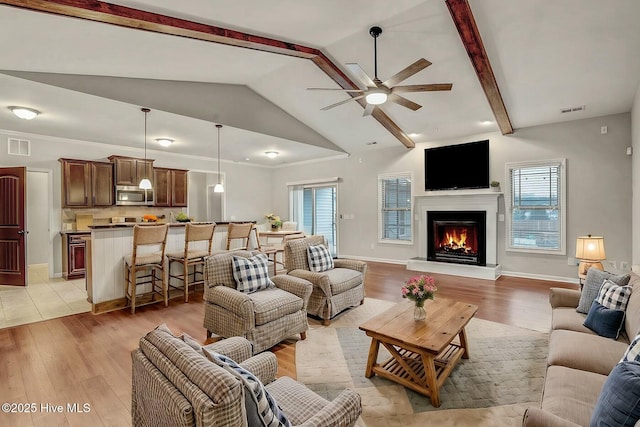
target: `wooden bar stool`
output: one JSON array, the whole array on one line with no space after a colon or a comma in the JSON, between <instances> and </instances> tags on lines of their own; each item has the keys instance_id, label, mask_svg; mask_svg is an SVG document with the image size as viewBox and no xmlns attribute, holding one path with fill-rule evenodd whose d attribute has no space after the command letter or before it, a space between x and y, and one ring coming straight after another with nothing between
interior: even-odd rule
<instances>
[{"instance_id":1,"label":"wooden bar stool","mask_svg":"<svg viewBox=\"0 0 640 427\"><path fill-rule=\"evenodd\" d=\"M187 223L185 229L185 242L183 251L170 253L167 254L168 266L169 286L171 286L171 278L183 281L184 291L184 303L188 302L189 285L193 285L204 284L204 267L205 257L212 255L213 236L216 224L195 224ZM173 263L181 264L183 268L182 274L171 274L171 267ZM207 249L192 247L197 242L207 242ZM188 272L190 267L194 267L192 273ZM194 276L192 280L188 279L190 275ZM196 277L199 273L200 278Z\"/></svg>"},{"instance_id":2,"label":"wooden bar stool","mask_svg":"<svg viewBox=\"0 0 640 427\"><path fill-rule=\"evenodd\" d=\"M167 307L168 305L168 290L164 275L164 259L168 225L135 225L133 229L133 249L132 253L124 257L125 298L130 301L131 313L135 314L135 307L161 301L154 298L159 294ZM142 298L142 302L136 303L137 291L137 286L151 284L151 290L143 295L138 295ZM139 271L143 272L142 276L138 276ZM159 271L160 277L156 276Z\"/></svg>"},{"instance_id":3,"label":"wooden bar stool","mask_svg":"<svg viewBox=\"0 0 640 427\"><path fill-rule=\"evenodd\" d=\"M232 242L236 240L241 240L240 247L234 247L233 250L249 250L251 233L252 233L254 225L253 223L229 223L227 230L227 237L226 250L231 250Z\"/></svg>"}]
</instances>

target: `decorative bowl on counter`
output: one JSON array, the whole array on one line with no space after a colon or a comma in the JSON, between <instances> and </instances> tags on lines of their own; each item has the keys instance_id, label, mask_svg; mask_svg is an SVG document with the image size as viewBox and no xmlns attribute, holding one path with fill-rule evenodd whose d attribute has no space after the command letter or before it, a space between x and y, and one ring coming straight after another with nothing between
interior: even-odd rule
<instances>
[{"instance_id":1,"label":"decorative bowl on counter","mask_svg":"<svg viewBox=\"0 0 640 427\"><path fill-rule=\"evenodd\" d=\"M177 222L181 222L183 223L192 221L192 218L188 217L184 212L179 212L176 216L175 218Z\"/></svg>"},{"instance_id":2,"label":"decorative bowl on counter","mask_svg":"<svg viewBox=\"0 0 640 427\"><path fill-rule=\"evenodd\" d=\"M157 216L149 214L147 214L142 217L142 221L145 222L157 222L158 220Z\"/></svg>"}]
</instances>

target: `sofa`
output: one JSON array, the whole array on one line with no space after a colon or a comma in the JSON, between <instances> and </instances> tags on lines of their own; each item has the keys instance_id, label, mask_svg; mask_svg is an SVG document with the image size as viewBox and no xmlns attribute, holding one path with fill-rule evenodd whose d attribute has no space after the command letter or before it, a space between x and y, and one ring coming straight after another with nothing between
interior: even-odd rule
<instances>
[{"instance_id":1,"label":"sofa","mask_svg":"<svg viewBox=\"0 0 640 427\"><path fill-rule=\"evenodd\" d=\"M626 308L621 330L617 339L600 336L592 330L584 325L587 314L575 311L581 302L581 291L561 288L551 288L549 297L552 310L552 320L546 373L542 397L539 407L529 407L524 414L523 426L559 426L563 427L589 426L595 409L600 411L603 402L598 403L609 375L619 365L630 344L640 331L640 278L635 272L628 275L628 283L623 276L616 276L590 268L583 292L587 292L586 287L590 279L599 281L608 275L619 278L632 288Z\"/></svg>"},{"instance_id":2,"label":"sofa","mask_svg":"<svg viewBox=\"0 0 640 427\"><path fill-rule=\"evenodd\" d=\"M288 377L275 378L277 369L277 358L271 351L253 355L251 343L243 337L233 337L203 346L187 335L175 336L166 325L160 325L140 339L138 348L132 351L132 399L131 403L132 425L136 427L231 427L241 427L289 425L281 421L288 421L291 426L326 427L348 427L355 424L362 410L360 395L351 389L345 389L331 401L326 400L298 382ZM222 364L216 363L227 358L231 359Z\"/></svg>"}]
</instances>

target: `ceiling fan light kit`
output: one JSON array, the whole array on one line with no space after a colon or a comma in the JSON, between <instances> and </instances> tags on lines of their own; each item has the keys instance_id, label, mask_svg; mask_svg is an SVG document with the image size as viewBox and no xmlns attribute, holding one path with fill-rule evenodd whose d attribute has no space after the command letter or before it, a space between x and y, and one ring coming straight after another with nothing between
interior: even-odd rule
<instances>
[{"instance_id":1,"label":"ceiling fan light kit","mask_svg":"<svg viewBox=\"0 0 640 427\"><path fill-rule=\"evenodd\" d=\"M307 88L311 90L336 90L351 94L351 98L332 104L321 109L325 111L351 101L356 101L364 98L367 103L363 116L371 115L377 106L384 104L389 101L415 111L421 108L422 106L398 94L401 93L437 91L449 91L452 87L451 83L435 84L424 84L397 86L396 85L431 65L426 59L422 58L413 63L383 82L377 76L377 39L382 33L382 29L376 25L369 29L369 34L374 38L374 76L373 80L357 63L346 63L346 67L361 85L364 89L340 89L318 88Z\"/></svg>"}]
</instances>

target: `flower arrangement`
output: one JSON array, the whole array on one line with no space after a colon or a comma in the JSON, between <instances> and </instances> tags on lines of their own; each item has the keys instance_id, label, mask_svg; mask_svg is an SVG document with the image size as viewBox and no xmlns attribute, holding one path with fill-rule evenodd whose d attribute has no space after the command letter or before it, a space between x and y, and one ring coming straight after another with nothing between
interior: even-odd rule
<instances>
[{"instance_id":1,"label":"flower arrangement","mask_svg":"<svg viewBox=\"0 0 640 427\"><path fill-rule=\"evenodd\" d=\"M271 224L272 228L277 228L281 227L283 223L279 216L276 215L272 213L270 213L265 215L265 217L269 222Z\"/></svg>"},{"instance_id":2,"label":"flower arrangement","mask_svg":"<svg viewBox=\"0 0 640 427\"><path fill-rule=\"evenodd\" d=\"M157 222L158 219L156 215L149 214L145 214L142 218L143 222Z\"/></svg>"},{"instance_id":3,"label":"flower arrangement","mask_svg":"<svg viewBox=\"0 0 640 427\"><path fill-rule=\"evenodd\" d=\"M433 277L425 275L419 275L411 278L404 284L401 290L403 298L409 299L415 302L416 306L422 307L427 299L434 299L437 288Z\"/></svg>"}]
</instances>

